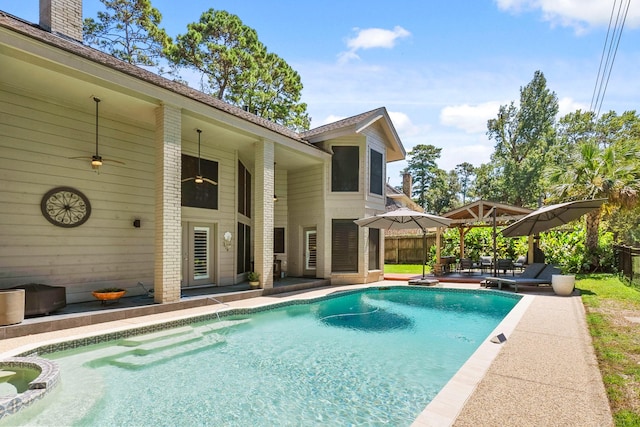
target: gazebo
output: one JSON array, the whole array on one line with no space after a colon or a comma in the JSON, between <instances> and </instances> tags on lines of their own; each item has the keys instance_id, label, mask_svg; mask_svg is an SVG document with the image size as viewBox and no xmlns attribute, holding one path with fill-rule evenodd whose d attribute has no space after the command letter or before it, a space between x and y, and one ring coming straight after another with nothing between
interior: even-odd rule
<instances>
[{"instance_id":1,"label":"gazebo","mask_svg":"<svg viewBox=\"0 0 640 427\"><path fill-rule=\"evenodd\" d=\"M443 217L451 219L450 227L457 227L460 237L460 253L462 257L465 253L464 242L464 238L467 231L474 227L494 227L507 225L529 214L532 210L527 208L509 205L501 203L483 200L479 200L443 214ZM441 258L441 238L442 229L438 229L436 235L436 257L439 261L435 268L435 272L442 272L444 268L451 264L451 260ZM533 254L532 249L528 253Z\"/></svg>"}]
</instances>

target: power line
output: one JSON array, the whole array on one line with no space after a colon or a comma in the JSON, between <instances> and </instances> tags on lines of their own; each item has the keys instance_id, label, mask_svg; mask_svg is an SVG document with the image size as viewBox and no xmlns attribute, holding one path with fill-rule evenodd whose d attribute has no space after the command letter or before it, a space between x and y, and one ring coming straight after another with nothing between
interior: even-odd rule
<instances>
[{"instance_id":1,"label":"power line","mask_svg":"<svg viewBox=\"0 0 640 427\"><path fill-rule=\"evenodd\" d=\"M626 6L622 12L624 6L625 0L621 0L618 6L618 10L612 32L612 24L617 1L618 0L614 0L605 42L602 53L596 81L589 110L599 115L606 91L617 52L630 4L630 0L626 0ZM608 37L611 32L611 38Z\"/></svg>"}]
</instances>

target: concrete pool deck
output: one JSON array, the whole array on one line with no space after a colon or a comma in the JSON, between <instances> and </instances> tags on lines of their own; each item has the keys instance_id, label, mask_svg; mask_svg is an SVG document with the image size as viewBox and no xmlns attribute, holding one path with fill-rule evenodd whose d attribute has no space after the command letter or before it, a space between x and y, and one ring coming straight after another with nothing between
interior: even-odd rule
<instances>
[{"instance_id":1,"label":"concrete pool deck","mask_svg":"<svg viewBox=\"0 0 640 427\"><path fill-rule=\"evenodd\" d=\"M524 293L524 299L495 330L495 334L504 333L507 340L501 344L496 344L487 339L463 367L414 422L413 426L506 426L510 425L531 426L549 425L560 426L613 426L613 421L587 327L584 310L579 296L559 297L544 289ZM258 297L230 302L225 306L211 305L138 317L132 317L111 322L0 340L0 360L46 344L201 315L225 309L261 306L289 299L304 299L316 297L341 290L384 285L401 285L400 281L388 281L364 285L327 287L320 289ZM442 283L438 286L456 288L479 288L478 284Z\"/></svg>"}]
</instances>

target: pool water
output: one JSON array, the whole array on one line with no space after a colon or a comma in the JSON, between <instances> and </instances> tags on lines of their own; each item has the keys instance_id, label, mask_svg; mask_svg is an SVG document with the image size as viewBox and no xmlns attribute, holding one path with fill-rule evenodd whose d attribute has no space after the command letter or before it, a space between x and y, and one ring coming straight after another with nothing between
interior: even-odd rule
<instances>
[{"instance_id":1,"label":"pool water","mask_svg":"<svg viewBox=\"0 0 640 427\"><path fill-rule=\"evenodd\" d=\"M312 303L291 305L244 316L230 316L209 322L48 355L61 366L61 382L56 391L33 407L6 419L9 425L47 424L99 426L182 426L205 425L245 426L274 425L409 425L487 337L519 300L487 291L460 291L399 287L386 290L373 289L354 293L346 293Z\"/></svg>"}]
</instances>

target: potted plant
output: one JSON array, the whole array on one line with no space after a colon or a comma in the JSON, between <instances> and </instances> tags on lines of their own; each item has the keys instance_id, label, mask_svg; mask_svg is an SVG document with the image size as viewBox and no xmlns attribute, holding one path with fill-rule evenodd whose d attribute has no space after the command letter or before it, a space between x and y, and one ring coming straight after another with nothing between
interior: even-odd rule
<instances>
[{"instance_id":1,"label":"potted plant","mask_svg":"<svg viewBox=\"0 0 640 427\"><path fill-rule=\"evenodd\" d=\"M572 295L575 288L575 275L571 274L554 274L551 278L551 284L555 294L561 296L568 296ZM567 268L562 268L563 271Z\"/></svg>"},{"instance_id":2,"label":"potted plant","mask_svg":"<svg viewBox=\"0 0 640 427\"><path fill-rule=\"evenodd\" d=\"M103 288L92 292L92 295L103 303L110 300L117 300L123 296L126 292L126 290L121 288L115 287L106 287L108 288Z\"/></svg>"},{"instance_id":3,"label":"potted plant","mask_svg":"<svg viewBox=\"0 0 640 427\"><path fill-rule=\"evenodd\" d=\"M259 278L260 274L252 271L247 274L247 278L251 287L255 289L259 287Z\"/></svg>"}]
</instances>

